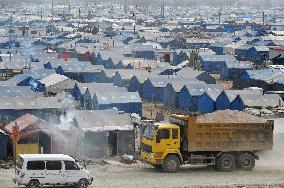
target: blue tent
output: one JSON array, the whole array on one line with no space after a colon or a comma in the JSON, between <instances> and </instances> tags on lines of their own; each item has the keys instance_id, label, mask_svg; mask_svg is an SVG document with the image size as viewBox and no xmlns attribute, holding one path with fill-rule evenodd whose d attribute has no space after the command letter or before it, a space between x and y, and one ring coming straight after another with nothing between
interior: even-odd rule
<instances>
[{"instance_id":1,"label":"blue tent","mask_svg":"<svg viewBox=\"0 0 284 188\"><path fill-rule=\"evenodd\" d=\"M226 90L222 91L220 95L217 97L216 102L216 110L221 110L230 109L230 100L228 96L227 95L226 91L224 91Z\"/></svg>"},{"instance_id":2,"label":"blue tent","mask_svg":"<svg viewBox=\"0 0 284 188\"><path fill-rule=\"evenodd\" d=\"M219 91L206 91L199 97L198 104L198 111L204 113L210 113L216 111L216 100L220 93Z\"/></svg>"},{"instance_id":3,"label":"blue tent","mask_svg":"<svg viewBox=\"0 0 284 188\"><path fill-rule=\"evenodd\" d=\"M199 111L198 110L198 103L200 96L204 94L204 92L208 92L213 91L221 93L223 90L224 89L220 86L215 84L190 84L185 86L181 89L181 90L179 94L179 108L193 112Z\"/></svg>"},{"instance_id":4,"label":"blue tent","mask_svg":"<svg viewBox=\"0 0 284 188\"><path fill-rule=\"evenodd\" d=\"M97 92L94 97L93 102L94 109L98 110L102 110L107 109L116 108L120 111L122 111L126 113L134 113L138 114L142 117L142 102L140 97L138 93L136 92Z\"/></svg>"},{"instance_id":5,"label":"blue tent","mask_svg":"<svg viewBox=\"0 0 284 188\"><path fill-rule=\"evenodd\" d=\"M235 100L232 101L230 105L230 109L233 110L243 111L245 106L243 101L241 97L240 96L239 94L235 99Z\"/></svg>"}]
</instances>

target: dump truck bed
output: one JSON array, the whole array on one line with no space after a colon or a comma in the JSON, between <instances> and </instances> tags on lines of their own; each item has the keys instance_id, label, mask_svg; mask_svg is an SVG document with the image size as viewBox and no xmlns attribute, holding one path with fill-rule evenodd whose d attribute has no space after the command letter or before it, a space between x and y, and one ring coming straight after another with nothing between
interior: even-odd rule
<instances>
[{"instance_id":1,"label":"dump truck bed","mask_svg":"<svg viewBox=\"0 0 284 188\"><path fill-rule=\"evenodd\" d=\"M218 123L200 123L196 122L197 117L181 116L175 116L175 123L181 125L181 129L182 129L187 140L188 150L189 152L206 151L252 151L271 150L273 143L273 131L274 123L273 121L269 121L254 123L226 123L222 122Z\"/></svg>"},{"instance_id":2,"label":"dump truck bed","mask_svg":"<svg viewBox=\"0 0 284 188\"><path fill-rule=\"evenodd\" d=\"M273 143L273 122L271 123L266 123L244 124L212 124L206 123L202 124L198 123L189 126L188 133L188 151L250 151L271 150Z\"/></svg>"}]
</instances>

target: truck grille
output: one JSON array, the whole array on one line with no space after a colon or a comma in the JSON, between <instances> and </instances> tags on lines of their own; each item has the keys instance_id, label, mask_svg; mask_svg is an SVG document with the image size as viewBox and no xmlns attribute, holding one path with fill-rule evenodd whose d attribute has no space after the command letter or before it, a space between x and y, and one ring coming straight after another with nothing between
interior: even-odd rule
<instances>
[{"instance_id":1,"label":"truck grille","mask_svg":"<svg viewBox=\"0 0 284 188\"><path fill-rule=\"evenodd\" d=\"M142 144L141 150L147 152L152 152L152 146L146 144Z\"/></svg>"}]
</instances>

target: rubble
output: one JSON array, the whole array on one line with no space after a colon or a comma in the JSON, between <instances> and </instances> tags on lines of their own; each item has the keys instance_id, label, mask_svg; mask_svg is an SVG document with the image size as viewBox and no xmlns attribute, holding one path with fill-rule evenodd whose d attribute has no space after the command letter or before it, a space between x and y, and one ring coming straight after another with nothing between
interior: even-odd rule
<instances>
[{"instance_id":1,"label":"rubble","mask_svg":"<svg viewBox=\"0 0 284 188\"><path fill-rule=\"evenodd\" d=\"M79 162L87 165L95 165L104 166L109 165L111 164L104 160L98 160L86 159Z\"/></svg>"},{"instance_id":2,"label":"rubble","mask_svg":"<svg viewBox=\"0 0 284 188\"><path fill-rule=\"evenodd\" d=\"M13 167L13 161L2 161L1 159L0 164L0 169L9 169Z\"/></svg>"},{"instance_id":3,"label":"rubble","mask_svg":"<svg viewBox=\"0 0 284 188\"><path fill-rule=\"evenodd\" d=\"M135 160L133 155L129 155L125 154L123 155L118 157L117 160L118 161L121 163L130 165L133 164L137 163L136 160Z\"/></svg>"}]
</instances>

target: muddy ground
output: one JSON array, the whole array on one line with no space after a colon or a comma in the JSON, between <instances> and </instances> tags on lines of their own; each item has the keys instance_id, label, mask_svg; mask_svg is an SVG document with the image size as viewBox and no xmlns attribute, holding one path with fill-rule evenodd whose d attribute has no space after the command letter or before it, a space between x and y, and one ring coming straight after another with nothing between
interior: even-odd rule
<instances>
[{"instance_id":1,"label":"muddy ground","mask_svg":"<svg viewBox=\"0 0 284 188\"><path fill-rule=\"evenodd\" d=\"M273 151L267 152L260 154L260 160L257 161L255 169L249 172L241 171L236 171L227 173L223 172L218 172L212 169L213 168L200 167L199 168L187 166L182 167L179 173L170 174L161 172L145 164L138 162L137 164L131 165L122 164L114 160L106 160L111 164L103 166L99 165L87 166L87 168L95 178L94 184L89 187L95 188L183 188L190 187L199 188L203 187L210 188L208 187L221 188L231 188L235 187L242 188L248 187L249 188L284 188L284 119L276 120L275 124L274 147ZM0 188L13 188L18 187L13 184L12 179L15 172L11 169L6 170L2 169L0 171Z\"/></svg>"}]
</instances>

